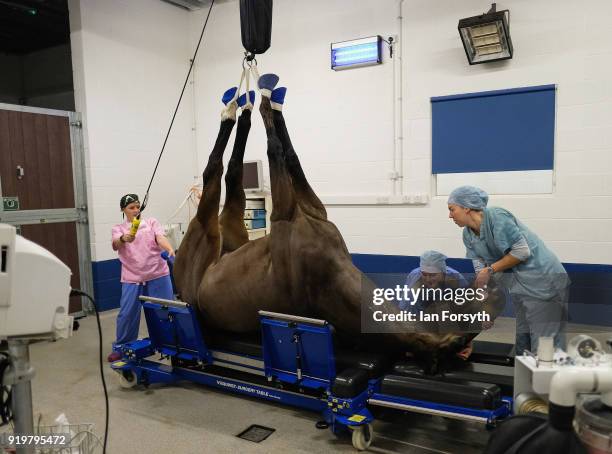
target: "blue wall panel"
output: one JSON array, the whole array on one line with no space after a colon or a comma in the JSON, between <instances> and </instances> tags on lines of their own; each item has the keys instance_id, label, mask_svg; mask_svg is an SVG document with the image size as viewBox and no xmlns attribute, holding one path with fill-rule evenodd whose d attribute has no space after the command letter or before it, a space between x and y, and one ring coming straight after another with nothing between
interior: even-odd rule
<instances>
[{"instance_id":1,"label":"blue wall panel","mask_svg":"<svg viewBox=\"0 0 612 454\"><path fill-rule=\"evenodd\" d=\"M555 85L541 86L439 97L431 97L432 113L432 174L535 170L553 170L555 114Z\"/></svg>"},{"instance_id":2,"label":"blue wall panel","mask_svg":"<svg viewBox=\"0 0 612 454\"><path fill-rule=\"evenodd\" d=\"M120 299L121 291L120 277L121 273L121 265L119 259L114 259L110 260L93 262L92 267L94 294L96 303L100 311L103 311L118 308Z\"/></svg>"},{"instance_id":3,"label":"blue wall panel","mask_svg":"<svg viewBox=\"0 0 612 454\"><path fill-rule=\"evenodd\" d=\"M591 325L612 326L612 265L563 263L565 268L569 275L572 282L570 289L569 322ZM352 254L353 263L364 273L407 273L419 265L419 257L369 254ZM468 279L473 277L474 270L471 261L466 259L448 259L447 264L465 275ZM514 311L512 306L508 304L501 315L514 317Z\"/></svg>"},{"instance_id":4,"label":"blue wall panel","mask_svg":"<svg viewBox=\"0 0 612 454\"><path fill-rule=\"evenodd\" d=\"M569 322L593 325L612 326L612 265L582 264L565 263L564 266L569 274L572 281L570 292ZM94 295L99 309L103 311L118 308L121 293L120 276L120 263L118 259L93 262ZM353 263L365 274L393 274L390 279L397 279L398 274L406 274L419 265L419 256L410 256L367 254L352 254ZM448 258L447 264L470 278L474 271L470 260L464 259ZM512 305L508 305L501 315L508 316L514 316Z\"/></svg>"}]
</instances>

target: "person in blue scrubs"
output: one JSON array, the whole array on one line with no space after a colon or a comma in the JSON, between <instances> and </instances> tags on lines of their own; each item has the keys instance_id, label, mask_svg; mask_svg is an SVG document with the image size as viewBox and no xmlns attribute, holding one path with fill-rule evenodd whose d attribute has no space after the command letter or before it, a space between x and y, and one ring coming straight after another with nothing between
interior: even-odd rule
<instances>
[{"instance_id":1,"label":"person in blue scrubs","mask_svg":"<svg viewBox=\"0 0 612 454\"><path fill-rule=\"evenodd\" d=\"M405 285L410 288L440 288L467 288L468 284L463 275L453 268L446 265L446 256L438 251L428 250L423 253L420 257L419 267L412 270L408 275ZM420 298L412 304L411 298L399 302L399 309L414 311L425 309L429 302L424 301Z\"/></svg>"},{"instance_id":2,"label":"person in blue scrubs","mask_svg":"<svg viewBox=\"0 0 612 454\"><path fill-rule=\"evenodd\" d=\"M409 273L405 284L408 288L439 289L443 290L448 288L453 289L468 287L468 282L461 273L451 267L446 265L446 256L438 251L428 250L423 253L420 257L419 267L415 268ZM429 308L436 310L431 306L436 304L436 301L431 301L420 298L413 302L410 293L408 298L399 302L399 309L416 313L426 310ZM463 350L457 353L457 356L465 360L469 357L472 351L472 343L469 343Z\"/></svg>"},{"instance_id":3,"label":"person in blue scrubs","mask_svg":"<svg viewBox=\"0 0 612 454\"><path fill-rule=\"evenodd\" d=\"M488 207L488 194L481 189L471 186L460 186L451 193L448 200L449 216L458 226L463 228L463 242L466 248L468 258L472 260L476 274L475 284L477 288L484 288L492 278L508 290L512 298L516 314L516 354L521 355L525 349L536 353L539 337L554 337L555 348L565 348L564 332L567 315L567 301L570 281L560 261L541 239L511 213L503 208L495 207Z\"/></svg>"}]
</instances>

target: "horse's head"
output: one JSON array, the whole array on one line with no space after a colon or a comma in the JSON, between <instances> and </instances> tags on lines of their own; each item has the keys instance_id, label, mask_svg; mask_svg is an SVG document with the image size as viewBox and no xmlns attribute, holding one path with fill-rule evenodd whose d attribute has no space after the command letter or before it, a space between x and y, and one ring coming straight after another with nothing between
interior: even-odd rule
<instances>
[{"instance_id":1,"label":"horse's head","mask_svg":"<svg viewBox=\"0 0 612 454\"><path fill-rule=\"evenodd\" d=\"M415 341L411 342L407 356L415 360L423 370L426 375L437 375L460 367L466 361L458 355L468 346L473 336L458 334L448 334L443 336L429 335L422 334L420 335L415 335Z\"/></svg>"}]
</instances>

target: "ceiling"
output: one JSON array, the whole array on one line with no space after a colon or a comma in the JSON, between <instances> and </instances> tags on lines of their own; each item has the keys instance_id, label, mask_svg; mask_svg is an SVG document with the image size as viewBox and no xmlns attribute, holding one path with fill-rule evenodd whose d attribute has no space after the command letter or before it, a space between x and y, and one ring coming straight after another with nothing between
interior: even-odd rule
<instances>
[{"instance_id":1,"label":"ceiling","mask_svg":"<svg viewBox=\"0 0 612 454\"><path fill-rule=\"evenodd\" d=\"M0 53L5 53L19 55L30 53L34 51L70 42L69 18L67 0L0 0Z\"/></svg>"}]
</instances>

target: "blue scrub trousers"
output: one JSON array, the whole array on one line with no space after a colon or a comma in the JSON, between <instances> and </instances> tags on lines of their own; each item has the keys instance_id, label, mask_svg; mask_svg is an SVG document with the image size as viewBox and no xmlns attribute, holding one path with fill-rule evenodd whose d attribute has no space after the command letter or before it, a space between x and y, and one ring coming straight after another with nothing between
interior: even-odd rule
<instances>
[{"instance_id":1,"label":"blue scrub trousers","mask_svg":"<svg viewBox=\"0 0 612 454\"><path fill-rule=\"evenodd\" d=\"M565 331L567 320L567 301L568 293L566 291L549 300L544 300L536 298L524 296L512 295L512 300L514 305L516 316L516 339L515 349L516 355L521 355L525 349L533 353L537 353L539 338L543 336L553 337L555 348L565 349Z\"/></svg>"},{"instance_id":2,"label":"blue scrub trousers","mask_svg":"<svg viewBox=\"0 0 612 454\"><path fill-rule=\"evenodd\" d=\"M170 276L166 275L140 284L130 283L122 283L122 290L119 313L117 317L116 328L116 340L113 344L113 350L119 350L120 346L125 343L137 340L140 322L141 310L141 302L138 297L142 295L170 300L174 300L174 296Z\"/></svg>"}]
</instances>

